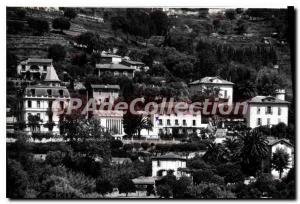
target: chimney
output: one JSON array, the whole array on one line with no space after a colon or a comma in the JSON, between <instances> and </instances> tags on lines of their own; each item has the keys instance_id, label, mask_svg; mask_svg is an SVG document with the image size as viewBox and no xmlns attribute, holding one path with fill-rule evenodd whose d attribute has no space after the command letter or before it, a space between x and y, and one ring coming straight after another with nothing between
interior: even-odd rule
<instances>
[{"instance_id":1,"label":"chimney","mask_svg":"<svg viewBox=\"0 0 300 204\"><path fill-rule=\"evenodd\" d=\"M285 100L285 89L277 89L275 92L275 96L276 98L281 100Z\"/></svg>"}]
</instances>

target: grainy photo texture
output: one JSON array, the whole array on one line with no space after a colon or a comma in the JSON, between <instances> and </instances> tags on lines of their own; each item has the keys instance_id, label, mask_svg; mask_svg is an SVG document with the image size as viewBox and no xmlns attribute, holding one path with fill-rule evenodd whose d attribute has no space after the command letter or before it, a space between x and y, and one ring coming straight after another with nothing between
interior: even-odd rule
<instances>
[{"instance_id":1,"label":"grainy photo texture","mask_svg":"<svg viewBox=\"0 0 300 204\"><path fill-rule=\"evenodd\" d=\"M294 7L276 9L254 8L135 8L7 7L6 12L6 152L6 197L13 199L295 199L295 50Z\"/></svg>"}]
</instances>

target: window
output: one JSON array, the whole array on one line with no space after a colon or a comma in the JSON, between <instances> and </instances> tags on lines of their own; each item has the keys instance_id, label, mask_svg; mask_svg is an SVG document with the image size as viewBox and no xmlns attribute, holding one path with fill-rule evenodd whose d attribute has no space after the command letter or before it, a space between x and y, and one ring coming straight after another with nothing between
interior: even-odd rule
<instances>
[{"instance_id":1,"label":"window","mask_svg":"<svg viewBox=\"0 0 300 204\"><path fill-rule=\"evenodd\" d=\"M64 107L64 101L60 101L60 108L63 109Z\"/></svg>"},{"instance_id":2,"label":"window","mask_svg":"<svg viewBox=\"0 0 300 204\"><path fill-rule=\"evenodd\" d=\"M60 97L63 97L63 90L59 90L59 93Z\"/></svg>"},{"instance_id":3,"label":"window","mask_svg":"<svg viewBox=\"0 0 300 204\"><path fill-rule=\"evenodd\" d=\"M224 93L224 98L227 98L227 90L225 90Z\"/></svg>"},{"instance_id":4,"label":"window","mask_svg":"<svg viewBox=\"0 0 300 204\"><path fill-rule=\"evenodd\" d=\"M49 101L48 103L48 107L51 108L52 108L52 101Z\"/></svg>"},{"instance_id":5,"label":"window","mask_svg":"<svg viewBox=\"0 0 300 204\"><path fill-rule=\"evenodd\" d=\"M160 167L161 165L160 160L157 161L157 166Z\"/></svg>"},{"instance_id":6,"label":"window","mask_svg":"<svg viewBox=\"0 0 300 204\"><path fill-rule=\"evenodd\" d=\"M179 119L175 119L175 125L179 125L178 120Z\"/></svg>"},{"instance_id":7,"label":"window","mask_svg":"<svg viewBox=\"0 0 300 204\"><path fill-rule=\"evenodd\" d=\"M40 101L37 101L37 108L40 108Z\"/></svg>"},{"instance_id":8,"label":"window","mask_svg":"<svg viewBox=\"0 0 300 204\"><path fill-rule=\"evenodd\" d=\"M35 89L31 89L30 92L31 90L31 95L34 96L35 96Z\"/></svg>"},{"instance_id":9,"label":"window","mask_svg":"<svg viewBox=\"0 0 300 204\"><path fill-rule=\"evenodd\" d=\"M188 125L186 124L186 120L183 120L183 126L184 126Z\"/></svg>"},{"instance_id":10,"label":"window","mask_svg":"<svg viewBox=\"0 0 300 204\"><path fill-rule=\"evenodd\" d=\"M272 114L272 107L270 106L268 106L266 110L266 114Z\"/></svg>"},{"instance_id":11,"label":"window","mask_svg":"<svg viewBox=\"0 0 300 204\"><path fill-rule=\"evenodd\" d=\"M171 119L167 119L167 125L171 125L170 120Z\"/></svg>"},{"instance_id":12,"label":"window","mask_svg":"<svg viewBox=\"0 0 300 204\"><path fill-rule=\"evenodd\" d=\"M257 114L260 114L260 108L257 108Z\"/></svg>"},{"instance_id":13,"label":"window","mask_svg":"<svg viewBox=\"0 0 300 204\"><path fill-rule=\"evenodd\" d=\"M49 89L47 91L48 96L52 96L52 91L53 90Z\"/></svg>"},{"instance_id":14,"label":"window","mask_svg":"<svg viewBox=\"0 0 300 204\"><path fill-rule=\"evenodd\" d=\"M27 107L30 108L32 107L32 102L31 101L27 101Z\"/></svg>"},{"instance_id":15,"label":"window","mask_svg":"<svg viewBox=\"0 0 300 204\"><path fill-rule=\"evenodd\" d=\"M196 126L196 120L193 120L193 126Z\"/></svg>"},{"instance_id":16,"label":"window","mask_svg":"<svg viewBox=\"0 0 300 204\"><path fill-rule=\"evenodd\" d=\"M159 119L159 125L163 125L162 119Z\"/></svg>"},{"instance_id":17,"label":"window","mask_svg":"<svg viewBox=\"0 0 300 204\"><path fill-rule=\"evenodd\" d=\"M281 115L281 107L278 107L278 115Z\"/></svg>"},{"instance_id":18,"label":"window","mask_svg":"<svg viewBox=\"0 0 300 204\"><path fill-rule=\"evenodd\" d=\"M271 125L270 124L270 118L267 118L267 126Z\"/></svg>"},{"instance_id":19,"label":"window","mask_svg":"<svg viewBox=\"0 0 300 204\"><path fill-rule=\"evenodd\" d=\"M261 126L261 118L257 118L257 126Z\"/></svg>"}]
</instances>

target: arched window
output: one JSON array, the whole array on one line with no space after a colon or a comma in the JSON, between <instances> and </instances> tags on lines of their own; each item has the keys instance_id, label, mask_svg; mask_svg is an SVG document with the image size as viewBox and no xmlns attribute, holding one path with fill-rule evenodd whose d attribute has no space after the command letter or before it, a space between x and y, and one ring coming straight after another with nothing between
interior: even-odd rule
<instances>
[{"instance_id":1,"label":"arched window","mask_svg":"<svg viewBox=\"0 0 300 204\"><path fill-rule=\"evenodd\" d=\"M59 90L59 93L60 97L63 97L63 90Z\"/></svg>"},{"instance_id":2,"label":"arched window","mask_svg":"<svg viewBox=\"0 0 300 204\"><path fill-rule=\"evenodd\" d=\"M53 90L49 89L47 91L48 96L52 96L52 91Z\"/></svg>"}]
</instances>

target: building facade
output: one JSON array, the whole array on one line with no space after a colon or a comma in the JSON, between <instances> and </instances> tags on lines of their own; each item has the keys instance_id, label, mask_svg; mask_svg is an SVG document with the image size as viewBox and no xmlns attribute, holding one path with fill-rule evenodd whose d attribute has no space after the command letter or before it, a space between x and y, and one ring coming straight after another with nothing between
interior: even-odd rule
<instances>
[{"instance_id":1,"label":"building facade","mask_svg":"<svg viewBox=\"0 0 300 204\"><path fill-rule=\"evenodd\" d=\"M105 129L103 130L110 132L114 138L118 139L122 139L125 133L124 134L123 121L123 113L122 111L112 110L98 110L96 115L94 115L94 118L98 119L100 121L100 125Z\"/></svg>"},{"instance_id":2,"label":"building facade","mask_svg":"<svg viewBox=\"0 0 300 204\"><path fill-rule=\"evenodd\" d=\"M94 100L96 100L98 104L105 101L109 100L111 102L115 101L119 96L120 86L118 85L105 85L97 84L93 84L91 85L92 89L93 95Z\"/></svg>"},{"instance_id":3,"label":"building facade","mask_svg":"<svg viewBox=\"0 0 300 204\"><path fill-rule=\"evenodd\" d=\"M135 69L131 67L120 64L108 63L110 64L105 63L107 64L96 64L96 68L98 75L99 76L100 76L106 72L108 72L114 75L115 76L125 76L129 78L133 78L134 77L134 73Z\"/></svg>"},{"instance_id":4,"label":"building facade","mask_svg":"<svg viewBox=\"0 0 300 204\"><path fill-rule=\"evenodd\" d=\"M27 60L20 62L17 67L17 73L24 78L26 77L28 80L28 76L31 79L44 79L45 75L46 76L48 68L53 68L52 59L31 58L30 58L27 59Z\"/></svg>"},{"instance_id":5,"label":"building facade","mask_svg":"<svg viewBox=\"0 0 300 204\"><path fill-rule=\"evenodd\" d=\"M158 111L150 116L150 119L153 126L151 130L142 129L141 134L142 136L148 138L158 138L163 135L193 134L192 133L199 135L201 130L206 128L208 124L202 120L201 112L196 112L194 113L190 112L189 107L185 110L181 110L175 111L176 105L178 103L170 103L161 103L158 107Z\"/></svg>"},{"instance_id":6,"label":"building facade","mask_svg":"<svg viewBox=\"0 0 300 204\"><path fill-rule=\"evenodd\" d=\"M173 171L173 173L176 177L180 177L182 176L182 172L181 169L185 169L186 167L186 159L178 155L172 153L168 153L168 154L157 157L152 158L152 177L161 176L165 176L169 170Z\"/></svg>"},{"instance_id":7,"label":"building facade","mask_svg":"<svg viewBox=\"0 0 300 204\"><path fill-rule=\"evenodd\" d=\"M52 66L48 68L46 77L42 84L32 85L26 87L22 100L21 104L22 110L22 116L21 120L27 124L25 131L32 132L50 132L58 134L59 132L59 122L60 110L68 108L68 103L70 99L70 95L68 89L64 86L62 86L54 68ZM38 127L33 127L30 125L32 116L37 116L39 119L38 123ZM52 123L54 125L48 125Z\"/></svg>"},{"instance_id":8,"label":"building facade","mask_svg":"<svg viewBox=\"0 0 300 204\"><path fill-rule=\"evenodd\" d=\"M257 96L247 101L248 105L246 114L244 116L246 120L247 126L251 128L255 128L259 126L269 126L276 125L280 123L285 123L287 126L288 122L288 110L289 102L270 96Z\"/></svg>"},{"instance_id":9,"label":"building facade","mask_svg":"<svg viewBox=\"0 0 300 204\"><path fill-rule=\"evenodd\" d=\"M219 89L219 98L228 100L228 104L232 104L233 100L233 87L234 83L231 82L223 79L219 77L205 77L203 78L190 83L189 85L191 94L194 95L200 92L202 92L209 89Z\"/></svg>"}]
</instances>

